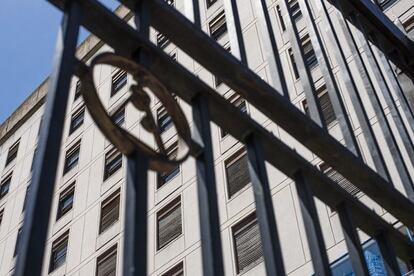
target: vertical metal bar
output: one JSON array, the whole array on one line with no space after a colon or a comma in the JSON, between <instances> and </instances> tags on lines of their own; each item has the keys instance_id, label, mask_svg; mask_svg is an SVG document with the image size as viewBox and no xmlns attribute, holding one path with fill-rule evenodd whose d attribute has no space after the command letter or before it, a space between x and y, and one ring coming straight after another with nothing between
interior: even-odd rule
<instances>
[{"instance_id":1,"label":"vertical metal bar","mask_svg":"<svg viewBox=\"0 0 414 276\"><path fill-rule=\"evenodd\" d=\"M126 178L125 205L125 219L124 224L125 228L124 247L124 259L123 275L128 276L147 276L147 242L148 238L147 231L147 224L148 184L148 179L147 175L148 171L148 159L141 153L135 152L127 157L127 174Z\"/></svg>"},{"instance_id":2,"label":"vertical metal bar","mask_svg":"<svg viewBox=\"0 0 414 276\"><path fill-rule=\"evenodd\" d=\"M48 226L52 201L61 146L62 135L70 84L74 68L75 54L81 18L81 9L76 1L68 1L59 31L55 53L53 71L49 81L49 87L46 102L45 111L39 137L39 144L37 153L35 158L35 162L31 184L31 192L28 196L27 208L25 212L24 224L18 249L18 256L15 275L19 276L30 275L41 275L45 245L48 232Z\"/></svg>"},{"instance_id":3,"label":"vertical metal bar","mask_svg":"<svg viewBox=\"0 0 414 276\"><path fill-rule=\"evenodd\" d=\"M299 5L302 13L306 19L307 24L307 28L318 63L320 67L331 102L343 136L346 144L347 148L357 156L361 156L351 123L346 113L345 107L341 97L339 89L334 76L325 50L323 47L322 40L317 27L308 1L298 0Z\"/></svg>"},{"instance_id":4,"label":"vertical metal bar","mask_svg":"<svg viewBox=\"0 0 414 276\"><path fill-rule=\"evenodd\" d=\"M379 234L376 238L382 257L386 271L388 276L400 276L401 274L397 260L393 249L387 233L385 232Z\"/></svg>"},{"instance_id":5,"label":"vertical metal bar","mask_svg":"<svg viewBox=\"0 0 414 276\"><path fill-rule=\"evenodd\" d=\"M375 66L371 66L369 61L372 57L369 52L367 45L364 41L364 37L359 30L356 30L356 35L362 44L364 50L364 54L367 56L368 64L364 63L362 55L357 48L356 40L350 28L349 23L345 21L346 30L344 30L348 37L347 42L352 53L360 74L363 80L366 92L376 115L383 134L396 166L403 185L409 199L414 200L414 191L413 184L406 165L403 159L394 135L384 113L384 111L381 107L379 99L374 87L372 79L367 70L367 65L370 66L375 77L379 80L378 85L386 89L381 81ZM355 22L353 23L358 24L357 20L352 14L351 16ZM344 10L342 14L346 14Z\"/></svg>"},{"instance_id":6,"label":"vertical metal bar","mask_svg":"<svg viewBox=\"0 0 414 276\"><path fill-rule=\"evenodd\" d=\"M313 266L315 274L319 276L331 275L329 262L324 241L320 223L318 217L317 210L311 190L303 172L300 170L293 175L299 200L301 211L303 218L307 238L311 254Z\"/></svg>"},{"instance_id":7,"label":"vertical metal bar","mask_svg":"<svg viewBox=\"0 0 414 276\"><path fill-rule=\"evenodd\" d=\"M147 231L148 217L147 219L148 201L148 158L141 153L136 151L127 156L127 168L126 191L125 197L126 203L125 219L124 256L124 260L123 275L128 276L143 276L147 275L147 242L148 238ZM149 4L147 0L141 0L136 2L135 13L135 24L140 34L149 40L149 18L150 20ZM145 66L149 66L149 57L143 49L138 49L133 55L137 62Z\"/></svg>"},{"instance_id":8,"label":"vertical metal bar","mask_svg":"<svg viewBox=\"0 0 414 276\"><path fill-rule=\"evenodd\" d=\"M363 131L363 134L368 146L370 154L372 158L377 171L384 179L388 180L390 179L390 175L385 163L383 155L379 147L378 141L375 136L366 111L363 106L361 97L351 71L340 42L332 21L329 15L325 0L316 0L315 2L320 15L326 26L325 33L329 39L325 41L330 44L330 48L335 49L334 53L340 69L340 74L345 84L346 89L350 98L360 125ZM340 14L335 13L333 17L337 25L341 25Z\"/></svg>"},{"instance_id":9,"label":"vertical metal bar","mask_svg":"<svg viewBox=\"0 0 414 276\"><path fill-rule=\"evenodd\" d=\"M326 124L323 118L322 111L318 102L314 84L311 73L310 69L305 62L304 57L304 53L299 34L295 21L292 15L288 0L282 0L280 3L281 10L285 15L285 19L286 31L289 33L290 41L297 66L301 82L308 104L310 117L321 127L326 128Z\"/></svg>"},{"instance_id":10,"label":"vertical metal bar","mask_svg":"<svg viewBox=\"0 0 414 276\"><path fill-rule=\"evenodd\" d=\"M194 132L193 139L203 146L196 159L198 192L198 198L200 217L201 242L203 266L203 275L208 276L224 275L220 230L220 223L218 209L218 203L215 176L213 152L212 147L211 138L210 119L207 99L198 93L192 100L192 108L194 124Z\"/></svg>"},{"instance_id":11,"label":"vertical metal bar","mask_svg":"<svg viewBox=\"0 0 414 276\"><path fill-rule=\"evenodd\" d=\"M240 60L242 64L247 65L247 59L245 47L242 32L239 13L238 10L236 0L223 0L224 10L225 10L226 22L228 30L228 34L230 42L231 52L235 56Z\"/></svg>"},{"instance_id":12,"label":"vertical metal bar","mask_svg":"<svg viewBox=\"0 0 414 276\"><path fill-rule=\"evenodd\" d=\"M289 95L286 83L286 79L284 75L280 57L277 44L276 42L274 30L273 30L267 7L265 0L257 0L253 1L255 5L255 9L260 30L260 34L259 38L261 42L266 53L267 60L271 77L269 81L270 85L275 88L276 91L283 95L287 98L289 98Z\"/></svg>"},{"instance_id":13,"label":"vertical metal bar","mask_svg":"<svg viewBox=\"0 0 414 276\"><path fill-rule=\"evenodd\" d=\"M366 276L370 275L368 269L365 259L360 240L356 229L353 222L349 208L345 201L336 207L340 221L343 232L351 261L353 269L355 275L362 275Z\"/></svg>"},{"instance_id":14,"label":"vertical metal bar","mask_svg":"<svg viewBox=\"0 0 414 276\"><path fill-rule=\"evenodd\" d=\"M283 261L283 257L280 245L278 234L271 193L264 159L262 146L258 137L251 133L246 139L246 143L248 158L248 164L249 172L253 188L255 198L256 212L260 228L261 237L267 275L272 276L280 275L279 276L285 275L285 271Z\"/></svg>"}]
</instances>

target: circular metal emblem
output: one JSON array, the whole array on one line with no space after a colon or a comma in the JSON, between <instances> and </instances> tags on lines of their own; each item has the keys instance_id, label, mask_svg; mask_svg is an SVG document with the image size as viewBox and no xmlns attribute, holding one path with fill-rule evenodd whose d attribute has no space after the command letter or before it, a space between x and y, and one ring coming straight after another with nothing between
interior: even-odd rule
<instances>
[{"instance_id":1,"label":"circular metal emblem","mask_svg":"<svg viewBox=\"0 0 414 276\"><path fill-rule=\"evenodd\" d=\"M167 172L185 160L188 156L191 143L191 135L188 123L182 110L174 98L161 82L139 64L126 58L120 56L113 53L104 53L95 57L88 68L80 78L81 84L81 92L83 96L85 104L94 121L105 136L121 153L128 155L136 151L148 157L150 169L160 172ZM152 134L159 149L154 149L120 126L116 125L108 114L99 97L93 79L93 73L94 65L103 64L120 68L131 74L136 83L130 86L130 96L128 100L132 105L145 114L140 122L143 128ZM175 126L179 139L177 156L173 159L169 158L162 140L161 134L150 108L151 99L147 92L152 92L160 101L170 116Z\"/></svg>"}]
</instances>

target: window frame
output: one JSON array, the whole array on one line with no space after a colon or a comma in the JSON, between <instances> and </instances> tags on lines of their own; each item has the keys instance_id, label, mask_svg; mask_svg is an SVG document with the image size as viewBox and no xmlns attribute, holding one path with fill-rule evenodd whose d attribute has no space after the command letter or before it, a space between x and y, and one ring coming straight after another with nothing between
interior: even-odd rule
<instances>
[{"instance_id":1,"label":"window frame","mask_svg":"<svg viewBox=\"0 0 414 276\"><path fill-rule=\"evenodd\" d=\"M5 165L6 167L10 164L17 158L18 154L18 152L20 144L20 138L19 138L9 147L7 156Z\"/></svg>"},{"instance_id":2,"label":"window frame","mask_svg":"<svg viewBox=\"0 0 414 276\"><path fill-rule=\"evenodd\" d=\"M105 232L109 229L116 223L121 220L120 219L120 215L121 209L120 211L121 203L120 188L119 188L111 194L101 202L100 210L99 229L99 235ZM114 209L109 209L109 211L105 213L104 212L105 208L111 206L112 203L118 210L116 212L117 214L116 218L111 220L109 223L103 224L103 220L104 216L109 214ZM116 206L116 202L117 200L117 204Z\"/></svg>"},{"instance_id":3,"label":"window frame","mask_svg":"<svg viewBox=\"0 0 414 276\"><path fill-rule=\"evenodd\" d=\"M123 167L123 156L121 152L115 147L113 147L105 153L104 162L104 170L103 181L105 181L108 179L117 172ZM115 162L112 164L116 165L112 170L108 170L111 168L112 162ZM121 161L118 161L118 157L119 159Z\"/></svg>"},{"instance_id":4,"label":"window frame","mask_svg":"<svg viewBox=\"0 0 414 276\"><path fill-rule=\"evenodd\" d=\"M79 162L81 145L81 140L78 140L66 151L65 156L64 162L63 175L64 175L76 167L76 166ZM75 162L71 162L74 164L69 165L68 163L69 157L73 156L77 151L77 157Z\"/></svg>"},{"instance_id":5,"label":"window frame","mask_svg":"<svg viewBox=\"0 0 414 276\"><path fill-rule=\"evenodd\" d=\"M184 276L184 263L185 262L181 261L180 262L176 264L169 269L165 272L160 275L162 276L175 276L179 275L180 271Z\"/></svg>"},{"instance_id":6,"label":"window frame","mask_svg":"<svg viewBox=\"0 0 414 276\"><path fill-rule=\"evenodd\" d=\"M75 182L72 182L69 186L59 193L58 206L57 205L56 221L58 221L60 219L73 209L73 205L75 196ZM64 199L68 196L70 196L71 194L72 199L70 205L70 207L62 208L61 207L63 200Z\"/></svg>"},{"instance_id":7,"label":"window frame","mask_svg":"<svg viewBox=\"0 0 414 276\"><path fill-rule=\"evenodd\" d=\"M0 183L0 200L1 200L5 197L6 197L10 189L11 182L12 180L13 172L9 172L5 177L3 177ZM7 183L7 190L4 194L3 192L3 188Z\"/></svg>"},{"instance_id":8,"label":"window frame","mask_svg":"<svg viewBox=\"0 0 414 276\"><path fill-rule=\"evenodd\" d=\"M178 176L181 172L181 165L177 164L177 166L172 169L168 172L158 172L157 175L157 185L156 183L157 190L161 188L170 182ZM178 151L178 141L174 141L166 150L167 156L171 159L173 159L177 157Z\"/></svg>"},{"instance_id":9,"label":"window frame","mask_svg":"<svg viewBox=\"0 0 414 276\"><path fill-rule=\"evenodd\" d=\"M225 12L226 11L222 10L212 19L208 21L208 28L210 36L213 40L218 41L226 34L228 33L227 23L226 20ZM223 20L223 24L221 24L222 19ZM218 24L217 26L215 25Z\"/></svg>"},{"instance_id":10,"label":"window frame","mask_svg":"<svg viewBox=\"0 0 414 276\"><path fill-rule=\"evenodd\" d=\"M69 135L71 135L72 134L84 124L85 114L85 106L78 108L71 116L69 131ZM74 124L75 120L78 120L76 119L80 119L80 124L79 121L77 121L75 122L79 122L75 125Z\"/></svg>"},{"instance_id":11,"label":"window frame","mask_svg":"<svg viewBox=\"0 0 414 276\"><path fill-rule=\"evenodd\" d=\"M52 242L51 251L50 249L49 268L49 273L53 272L54 271L63 266L66 262L69 244L69 230L66 231L66 232L61 235L56 239ZM65 252L63 256L63 261L57 263L58 258L54 257L57 256L57 249L61 249L62 244L63 245L64 245ZM61 257L60 256L59 261Z\"/></svg>"},{"instance_id":12,"label":"window frame","mask_svg":"<svg viewBox=\"0 0 414 276\"><path fill-rule=\"evenodd\" d=\"M124 87L127 85L128 81L127 71L122 69L118 69L115 73L112 74L111 83L111 90L110 97L112 97L116 94Z\"/></svg>"},{"instance_id":13,"label":"window frame","mask_svg":"<svg viewBox=\"0 0 414 276\"><path fill-rule=\"evenodd\" d=\"M183 235L183 211L182 207L181 196L178 196L159 210L159 211L156 212L156 251L159 251L166 247ZM173 213L177 208L179 209L180 213L180 233L177 234L163 244L160 244L160 219L164 218Z\"/></svg>"},{"instance_id":14,"label":"window frame","mask_svg":"<svg viewBox=\"0 0 414 276\"><path fill-rule=\"evenodd\" d=\"M242 147L242 148L238 150L229 157L224 160L224 169L226 185L227 197L228 201L229 200L233 198L241 191L251 183L251 179L250 172L248 172L249 176L249 181L245 184L238 190L232 194L231 193L230 188L230 184L229 180L228 171L227 172L228 167L232 165L238 161L242 158L247 158L246 162L248 162L248 160L247 151L245 147Z\"/></svg>"},{"instance_id":15,"label":"window frame","mask_svg":"<svg viewBox=\"0 0 414 276\"><path fill-rule=\"evenodd\" d=\"M112 257L116 256L115 257L115 273L117 269L118 253L118 244L116 243L99 255L96 260L96 270L95 275L98 276L100 275L98 274L100 265Z\"/></svg>"}]
</instances>

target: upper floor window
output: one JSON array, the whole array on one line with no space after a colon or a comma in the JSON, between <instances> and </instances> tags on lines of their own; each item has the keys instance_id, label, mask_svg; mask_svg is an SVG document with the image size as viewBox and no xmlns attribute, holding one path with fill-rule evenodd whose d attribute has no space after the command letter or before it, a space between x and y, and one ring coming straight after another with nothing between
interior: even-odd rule
<instances>
[{"instance_id":1,"label":"upper floor window","mask_svg":"<svg viewBox=\"0 0 414 276\"><path fill-rule=\"evenodd\" d=\"M74 97L74 101L75 101L79 98L81 97L81 83L79 79L76 84Z\"/></svg>"},{"instance_id":2,"label":"upper floor window","mask_svg":"<svg viewBox=\"0 0 414 276\"><path fill-rule=\"evenodd\" d=\"M228 101L229 101L238 108L239 108L240 111L244 113L247 113L247 108L246 101L236 94L235 94L231 97L230 97ZM225 130L221 129L221 138L223 138L228 134Z\"/></svg>"},{"instance_id":3,"label":"upper floor window","mask_svg":"<svg viewBox=\"0 0 414 276\"><path fill-rule=\"evenodd\" d=\"M381 9L381 10L385 10L389 7L398 0L374 0L376 3Z\"/></svg>"},{"instance_id":4,"label":"upper floor window","mask_svg":"<svg viewBox=\"0 0 414 276\"><path fill-rule=\"evenodd\" d=\"M288 51L289 56L293 71L295 79L297 79L301 76L299 76L299 72L295 59L292 49L293 48L289 48Z\"/></svg>"},{"instance_id":5,"label":"upper floor window","mask_svg":"<svg viewBox=\"0 0 414 276\"><path fill-rule=\"evenodd\" d=\"M310 69L314 68L317 64L317 60L309 35L305 35L301 40L303 50L304 54L304 59L305 63Z\"/></svg>"},{"instance_id":6,"label":"upper floor window","mask_svg":"<svg viewBox=\"0 0 414 276\"><path fill-rule=\"evenodd\" d=\"M158 32L157 35L156 39L157 45L159 48L164 49L170 44L170 40L164 35L163 34Z\"/></svg>"},{"instance_id":7,"label":"upper floor window","mask_svg":"<svg viewBox=\"0 0 414 276\"><path fill-rule=\"evenodd\" d=\"M220 77L216 76L214 77L215 83L215 87L217 87L221 85L222 83L223 85L223 81ZM230 53L231 52L231 48L232 47L228 46L224 48L226 49L225 50Z\"/></svg>"},{"instance_id":8,"label":"upper floor window","mask_svg":"<svg viewBox=\"0 0 414 276\"><path fill-rule=\"evenodd\" d=\"M71 210L73 206L75 187L75 183L72 183L70 186L60 193L59 198L57 213L57 217L56 220L58 220Z\"/></svg>"},{"instance_id":9,"label":"upper floor window","mask_svg":"<svg viewBox=\"0 0 414 276\"><path fill-rule=\"evenodd\" d=\"M15 246L14 252L13 256L15 257L17 255L18 251L20 245L21 237L22 228L19 228L17 234Z\"/></svg>"},{"instance_id":10,"label":"upper floor window","mask_svg":"<svg viewBox=\"0 0 414 276\"><path fill-rule=\"evenodd\" d=\"M289 6L292 16L292 17L294 21L298 21L302 16L302 13L300 9L300 4L299 6L298 0L292 0L290 1L289 2Z\"/></svg>"},{"instance_id":11,"label":"upper floor window","mask_svg":"<svg viewBox=\"0 0 414 276\"><path fill-rule=\"evenodd\" d=\"M213 4L217 2L217 0L206 0L206 2L207 8L208 8L213 5Z\"/></svg>"},{"instance_id":12,"label":"upper floor window","mask_svg":"<svg viewBox=\"0 0 414 276\"><path fill-rule=\"evenodd\" d=\"M163 274L161 275L164 276L184 276L184 271L183 262L180 262L180 263L176 265L172 268Z\"/></svg>"},{"instance_id":13,"label":"upper floor window","mask_svg":"<svg viewBox=\"0 0 414 276\"><path fill-rule=\"evenodd\" d=\"M9 191L12 178L12 173L10 173L1 181L0 188L0 199L4 198L8 193Z\"/></svg>"},{"instance_id":14,"label":"upper floor window","mask_svg":"<svg viewBox=\"0 0 414 276\"><path fill-rule=\"evenodd\" d=\"M238 274L245 272L256 266L264 260L263 255L262 246L259 228L255 213L253 213L243 220L235 225L232 230L233 234L234 249L235 253L236 263L236 269Z\"/></svg>"},{"instance_id":15,"label":"upper floor window","mask_svg":"<svg viewBox=\"0 0 414 276\"><path fill-rule=\"evenodd\" d=\"M222 11L214 18L209 22L209 28L210 34L213 39L217 41L218 40L225 34L227 33L227 28L225 15L224 11Z\"/></svg>"},{"instance_id":16,"label":"upper floor window","mask_svg":"<svg viewBox=\"0 0 414 276\"><path fill-rule=\"evenodd\" d=\"M115 192L103 201L101 205L101 211L100 220L99 233L101 234L116 222L119 220L120 197L120 191L118 190Z\"/></svg>"},{"instance_id":17,"label":"upper floor window","mask_svg":"<svg viewBox=\"0 0 414 276\"><path fill-rule=\"evenodd\" d=\"M158 178L157 184L157 188L159 188L179 174L180 170L180 166L178 165L172 169L168 172L159 173L157 174ZM172 160L176 158L178 151L178 143L176 142L166 149L168 157Z\"/></svg>"},{"instance_id":18,"label":"upper floor window","mask_svg":"<svg viewBox=\"0 0 414 276\"><path fill-rule=\"evenodd\" d=\"M165 107L163 106L162 106L157 109L157 122L160 132L163 132L170 128L173 124L172 118L168 113Z\"/></svg>"},{"instance_id":19,"label":"upper floor window","mask_svg":"<svg viewBox=\"0 0 414 276\"><path fill-rule=\"evenodd\" d=\"M325 174L332 180L335 182L350 194L354 196L359 196L361 192L357 187L356 187L349 181L331 167L325 163L323 163L319 166L321 171Z\"/></svg>"},{"instance_id":20,"label":"upper floor window","mask_svg":"<svg viewBox=\"0 0 414 276\"><path fill-rule=\"evenodd\" d=\"M115 95L115 94L127 84L127 73L125 70L121 70L119 69L112 77L111 96Z\"/></svg>"},{"instance_id":21,"label":"upper floor window","mask_svg":"<svg viewBox=\"0 0 414 276\"><path fill-rule=\"evenodd\" d=\"M285 31L286 30L286 26L283 18L281 10L280 5L276 5L276 7L275 7L279 20L282 31Z\"/></svg>"},{"instance_id":22,"label":"upper floor window","mask_svg":"<svg viewBox=\"0 0 414 276\"><path fill-rule=\"evenodd\" d=\"M72 114L70 126L69 131L69 135L71 134L76 130L83 124L84 120L85 111L85 107L83 107L79 109Z\"/></svg>"},{"instance_id":23,"label":"upper floor window","mask_svg":"<svg viewBox=\"0 0 414 276\"><path fill-rule=\"evenodd\" d=\"M24 199L22 211L24 211L26 208L27 203L27 199L31 189L31 185L29 184L26 189L26 191Z\"/></svg>"},{"instance_id":24,"label":"upper floor window","mask_svg":"<svg viewBox=\"0 0 414 276\"><path fill-rule=\"evenodd\" d=\"M336 121L336 117L330 98L325 85L324 85L316 91L318 103L320 106L324 121L327 126ZM309 114L309 110L307 101L305 99L303 102L303 106L306 114Z\"/></svg>"},{"instance_id":25,"label":"upper floor window","mask_svg":"<svg viewBox=\"0 0 414 276\"><path fill-rule=\"evenodd\" d=\"M115 111L111 116L112 121L116 124L116 125L121 126L124 124L125 120L125 106L122 106L122 107Z\"/></svg>"},{"instance_id":26,"label":"upper floor window","mask_svg":"<svg viewBox=\"0 0 414 276\"><path fill-rule=\"evenodd\" d=\"M414 32L414 15L412 15L412 16L405 20L402 24L404 28L404 30L408 33L406 34L410 34L413 30Z\"/></svg>"},{"instance_id":27,"label":"upper floor window","mask_svg":"<svg viewBox=\"0 0 414 276\"><path fill-rule=\"evenodd\" d=\"M49 268L49 272L51 272L62 266L66 261L67 252L69 235L69 231L67 231L61 236L52 243L52 247L51 251Z\"/></svg>"},{"instance_id":28,"label":"upper floor window","mask_svg":"<svg viewBox=\"0 0 414 276\"><path fill-rule=\"evenodd\" d=\"M114 245L109 249L102 254L97 258L96 272L96 276L116 276L116 271L117 251L117 245Z\"/></svg>"},{"instance_id":29,"label":"upper floor window","mask_svg":"<svg viewBox=\"0 0 414 276\"><path fill-rule=\"evenodd\" d=\"M20 142L20 139L18 139L9 149L6 161L6 166L12 162L17 156Z\"/></svg>"},{"instance_id":30,"label":"upper floor window","mask_svg":"<svg viewBox=\"0 0 414 276\"><path fill-rule=\"evenodd\" d=\"M74 144L70 149L66 151L64 167L64 174L66 174L68 172L78 164L79 158L81 141L80 140Z\"/></svg>"},{"instance_id":31,"label":"upper floor window","mask_svg":"<svg viewBox=\"0 0 414 276\"><path fill-rule=\"evenodd\" d=\"M250 177L248 168L248 164L247 155L244 149L234 154L229 158L225 162L225 171L227 180L228 196L230 198L248 184L250 183Z\"/></svg>"},{"instance_id":32,"label":"upper floor window","mask_svg":"<svg viewBox=\"0 0 414 276\"><path fill-rule=\"evenodd\" d=\"M122 154L115 147L108 151L105 155L105 159L104 176L104 180L105 180L111 176L122 167Z\"/></svg>"},{"instance_id":33,"label":"upper floor window","mask_svg":"<svg viewBox=\"0 0 414 276\"><path fill-rule=\"evenodd\" d=\"M3 209L1 210L0 211L0 228L2 223L4 213L4 209Z\"/></svg>"},{"instance_id":34,"label":"upper floor window","mask_svg":"<svg viewBox=\"0 0 414 276\"><path fill-rule=\"evenodd\" d=\"M157 213L157 250L161 249L172 241L176 238L182 234L182 224L181 203L180 196L170 203Z\"/></svg>"}]
</instances>

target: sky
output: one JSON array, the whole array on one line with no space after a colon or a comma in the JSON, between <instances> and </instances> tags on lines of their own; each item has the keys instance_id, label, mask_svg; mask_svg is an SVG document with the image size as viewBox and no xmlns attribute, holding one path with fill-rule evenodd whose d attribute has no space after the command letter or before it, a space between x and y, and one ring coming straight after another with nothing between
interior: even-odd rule
<instances>
[{"instance_id":1,"label":"sky","mask_svg":"<svg viewBox=\"0 0 414 276\"><path fill-rule=\"evenodd\" d=\"M0 96L0 124L6 120L16 109L41 83L50 74L56 39L62 13L45 0L1 0L0 11ZM117 5L116 1L112 0L102 0L101 2L113 10ZM88 34L87 30L82 30L80 37L80 41L84 39Z\"/></svg>"}]
</instances>

